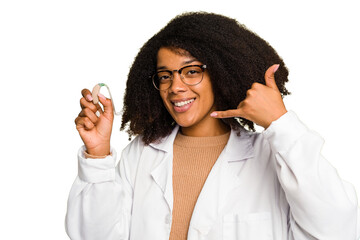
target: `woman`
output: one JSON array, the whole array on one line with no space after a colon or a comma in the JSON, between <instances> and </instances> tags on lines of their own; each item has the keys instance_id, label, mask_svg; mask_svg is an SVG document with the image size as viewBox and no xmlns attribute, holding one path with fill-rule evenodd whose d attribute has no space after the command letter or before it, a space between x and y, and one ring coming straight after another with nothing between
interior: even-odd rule
<instances>
[{"instance_id":1,"label":"woman","mask_svg":"<svg viewBox=\"0 0 360 240\"><path fill-rule=\"evenodd\" d=\"M323 141L320 137L306 128L293 112L286 110L282 97L290 93L285 88L288 72L282 60L266 42L234 20L219 15L204 13L189 13L178 16L143 46L130 69L124 101L122 129L128 128L129 137L138 135L123 151L119 164L115 167L116 151L109 146L113 119L111 100L99 95L104 111L98 105L93 105L90 90L82 90L81 111L75 122L85 146L79 152L79 174L70 192L66 222L67 234L73 239L273 239L355 239L357 232L357 202L355 190L339 178L335 170L320 154ZM261 133L254 133L254 123L266 129Z\"/></svg>"}]
</instances>

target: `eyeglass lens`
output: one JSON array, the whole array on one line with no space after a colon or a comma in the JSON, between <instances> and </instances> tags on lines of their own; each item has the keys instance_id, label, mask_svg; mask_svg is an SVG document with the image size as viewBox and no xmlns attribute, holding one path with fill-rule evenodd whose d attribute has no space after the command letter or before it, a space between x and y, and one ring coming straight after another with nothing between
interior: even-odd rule
<instances>
[{"instance_id":1,"label":"eyeglass lens","mask_svg":"<svg viewBox=\"0 0 360 240\"><path fill-rule=\"evenodd\" d=\"M203 75L203 68L200 67L202 66L188 66L183 68L182 68L177 71L180 75L181 79L185 84L190 85L195 85L201 82ZM160 90L165 90L169 88L170 88L172 80L173 80L174 73L171 71L168 70L164 71L160 71L155 74L153 78L153 82L155 87Z\"/></svg>"}]
</instances>

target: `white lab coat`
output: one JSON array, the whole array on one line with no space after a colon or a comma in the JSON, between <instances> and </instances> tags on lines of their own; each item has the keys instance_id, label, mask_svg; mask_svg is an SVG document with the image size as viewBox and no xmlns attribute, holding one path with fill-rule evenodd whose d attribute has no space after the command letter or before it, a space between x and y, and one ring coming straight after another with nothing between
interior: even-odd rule
<instances>
[{"instance_id":1,"label":"white lab coat","mask_svg":"<svg viewBox=\"0 0 360 240\"><path fill-rule=\"evenodd\" d=\"M323 143L323 139L303 125L293 112L288 112L261 133L242 131L239 137L235 131L231 132L228 142L212 169L199 196L192 216L188 233L188 240L289 240L296 239L353 240L358 238L360 233L357 197L353 187L340 179L335 169L320 154ZM178 130L178 126L171 134L160 142L145 146L138 136L123 151L119 164L115 166L116 152L112 150L113 155L102 159L85 159L83 154L84 148L79 151L79 172L70 192L66 220L66 230L71 239L102 240L112 239L121 240L168 240L172 221L173 197L172 174L173 142Z\"/></svg>"}]
</instances>

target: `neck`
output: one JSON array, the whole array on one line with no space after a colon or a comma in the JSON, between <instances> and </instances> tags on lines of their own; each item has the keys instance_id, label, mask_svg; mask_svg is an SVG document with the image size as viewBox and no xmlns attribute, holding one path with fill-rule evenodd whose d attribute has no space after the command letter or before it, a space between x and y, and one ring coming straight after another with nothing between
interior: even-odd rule
<instances>
[{"instance_id":1,"label":"neck","mask_svg":"<svg viewBox=\"0 0 360 240\"><path fill-rule=\"evenodd\" d=\"M181 127L181 133L186 136L201 137L208 137L222 135L230 131L230 127L223 122L222 120L218 119L211 119L214 120L210 127L209 124L199 124L194 126L188 127Z\"/></svg>"}]
</instances>

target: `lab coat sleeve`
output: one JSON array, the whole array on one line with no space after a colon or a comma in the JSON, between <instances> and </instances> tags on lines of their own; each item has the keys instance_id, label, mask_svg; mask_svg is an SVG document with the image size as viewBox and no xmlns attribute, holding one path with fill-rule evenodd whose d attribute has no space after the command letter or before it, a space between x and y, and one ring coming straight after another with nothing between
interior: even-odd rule
<instances>
[{"instance_id":1,"label":"lab coat sleeve","mask_svg":"<svg viewBox=\"0 0 360 240\"><path fill-rule=\"evenodd\" d=\"M104 239L109 240L111 239L124 240L129 238L129 232L132 198L132 187L128 181L124 157L121 158L118 166L115 166L116 162L116 152L112 148L112 156L108 156L103 159L93 159L84 157L84 146L79 150L78 157L78 176L73 184L69 195L67 209L65 224L67 235L73 240L93 240Z\"/></svg>"},{"instance_id":2,"label":"lab coat sleeve","mask_svg":"<svg viewBox=\"0 0 360 240\"><path fill-rule=\"evenodd\" d=\"M290 227L289 234L295 239L301 239L352 240L360 238L359 233L358 205L356 192L352 185L340 179L336 169L321 155L321 151L324 141L319 135L309 130L298 118L294 112L290 111L272 123L263 133L264 137L268 140L272 151L275 157L275 166L279 181L285 193L286 199L290 207L289 221Z\"/></svg>"}]
</instances>

